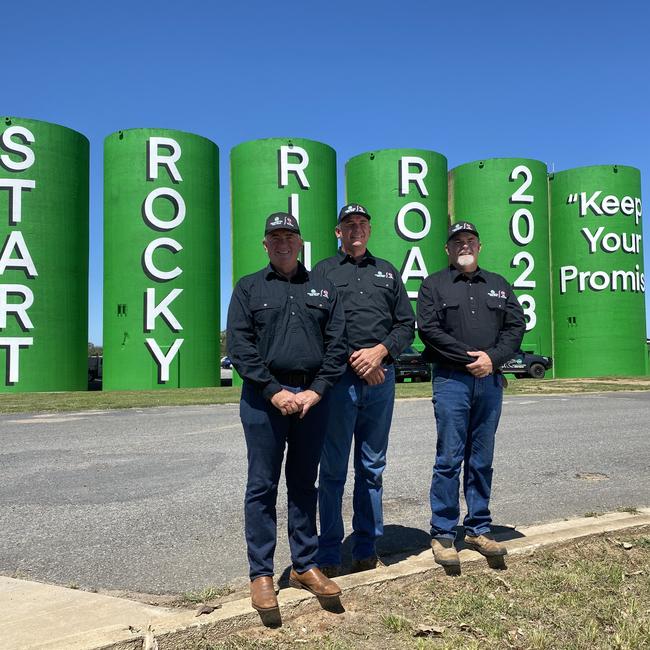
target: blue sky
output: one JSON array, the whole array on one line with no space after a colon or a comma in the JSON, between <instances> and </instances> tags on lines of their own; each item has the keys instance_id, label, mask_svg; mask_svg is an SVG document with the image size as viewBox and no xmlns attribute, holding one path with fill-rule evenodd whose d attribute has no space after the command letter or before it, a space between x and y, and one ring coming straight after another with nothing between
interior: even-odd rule
<instances>
[{"instance_id":1,"label":"blue sky","mask_svg":"<svg viewBox=\"0 0 650 650\"><path fill-rule=\"evenodd\" d=\"M305 137L328 143L338 152L339 204L343 199L343 165L352 156L365 151L401 147L432 149L447 156L450 168L476 159L512 156L538 158L558 170L593 164L628 164L642 170L642 196L650 197L649 95L648 74L650 51L648 4L636 2L466 2L462 3L362 1L296 2L136 2L6 2L0 15L4 69L1 97L2 114L40 119L65 125L84 133L91 141L90 341L101 342L103 139L120 128L161 127L195 132L216 142L221 152L221 223L222 315L224 319L231 286L229 167L229 149L246 140L278 136ZM644 215L644 233L650 233L649 217Z\"/></svg>"}]
</instances>

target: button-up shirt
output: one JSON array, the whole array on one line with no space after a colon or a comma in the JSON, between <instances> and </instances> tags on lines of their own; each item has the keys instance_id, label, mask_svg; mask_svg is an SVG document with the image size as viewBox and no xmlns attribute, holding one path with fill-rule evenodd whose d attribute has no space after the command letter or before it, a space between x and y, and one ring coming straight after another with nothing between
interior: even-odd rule
<instances>
[{"instance_id":1,"label":"button-up shirt","mask_svg":"<svg viewBox=\"0 0 650 650\"><path fill-rule=\"evenodd\" d=\"M334 286L323 274L313 271L309 272L298 262L298 271L289 280L277 272L270 265L256 273L241 278L234 289L228 312L227 339L229 355L236 370L244 379L257 385L267 400L283 388L275 375L294 373L304 373L314 378L309 388L322 395L334 384L345 369L347 358L347 343L343 308Z\"/></svg>"},{"instance_id":2,"label":"button-up shirt","mask_svg":"<svg viewBox=\"0 0 650 650\"><path fill-rule=\"evenodd\" d=\"M511 286L502 276L479 268L473 274L466 274L451 266L427 277L423 282L419 291L417 317L419 335L426 347L426 358L439 364L465 370L465 366L477 359L468 355L467 351L484 351L489 355L495 370L519 349L525 330L524 314Z\"/></svg>"},{"instance_id":3,"label":"button-up shirt","mask_svg":"<svg viewBox=\"0 0 650 650\"><path fill-rule=\"evenodd\" d=\"M316 265L315 270L322 272L333 282L337 289L344 306L349 349L349 353L364 348L372 347L380 343L385 346L389 354L388 362L394 360L414 339L414 314L406 291L399 274L395 267L387 261L373 256L368 250L358 262L340 249L337 255L323 260Z\"/></svg>"}]
</instances>

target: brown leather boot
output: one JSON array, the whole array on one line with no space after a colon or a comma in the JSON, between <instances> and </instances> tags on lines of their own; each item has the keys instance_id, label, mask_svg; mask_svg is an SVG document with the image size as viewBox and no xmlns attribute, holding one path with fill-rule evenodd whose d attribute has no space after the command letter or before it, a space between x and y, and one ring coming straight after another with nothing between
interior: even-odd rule
<instances>
[{"instance_id":1,"label":"brown leather boot","mask_svg":"<svg viewBox=\"0 0 650 650\"><path fill-rule=\"evenodd\" d=\"M446 538L432 538L431 545L435 560L439 564L444 567L460 567L460 560L454 545L454 540Z\"/></svg>"},{"instance_id":2,"label":"brown leather boot","mask_svg":"<svg viewBox=\"0 0 650 650\"><path fill-rule=\"evenodd\" d=\"M272 576L261 576L251 581L250 586L252 607L259 612L266 612L274 610L278 608L278 603L273 582Z\"/></svg>"},{"instance_id":3,"label":"brown leather boot","mask_svg":"<svg viewBox=\"0 0 650 650\"><path fill-rule=\"evenodd\" d=\"M353 573L371 570L382 567L386 566L377 555L373 555L363 559L357 560L358 559L353 560L351 569Z\"/></svg>"},{"instance_id":4,"label":"brown leather boot","mask_svg":"<svg viewBox=\"0 0 650 650\"><path fill-rule=\"evenodd\" d=\"M289 578L289 584L293 587L306 589L316 596L325 597L335 597L340 596L341 592L340 588L336 583L325 576L318 568L314 568L302 573L298 573L292 567Z\"/></svg>"},{"instance_id":5,"label":"brown leather boot","mask_svg":"<svg viewBox=\"0 0 650 650\"><path fill-rule=\"evenodd\" d=\"M480 535L475 537L466 535L465 538L465 544L470 548L477 551L486 557L504 556L507 555L507 550L505 546L483 535Z\"/></svg>"},{"instance_id":6,"label":"brown leather boot","mask_svg":"<svg viewBox=\"0 0 650 650\"><path fill-rule=\"evenodd\" d=\"M342 569L341 565L327 565L319 567L320 571L328 578L333 578L337 577L341 575Z\"/></svg>"}]
</instances>

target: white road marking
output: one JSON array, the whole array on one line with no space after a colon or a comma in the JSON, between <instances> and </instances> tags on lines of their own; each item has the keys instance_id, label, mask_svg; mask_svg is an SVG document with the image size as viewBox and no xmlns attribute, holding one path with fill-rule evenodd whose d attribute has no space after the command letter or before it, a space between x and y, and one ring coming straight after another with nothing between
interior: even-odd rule
<instances>
[{"instance_id":1,"label":"white road marking","mask_svg":"<svg viewBox=\"0 0 650 650\"><path fill-rule=\"evenodd\" d=\"M16 424L38 424L61 423L75 421L85 419L82 417L51 417L46 420L42 419L33 418L20 420L9 420L5 423Z\"/></svg>"}]
</instances>

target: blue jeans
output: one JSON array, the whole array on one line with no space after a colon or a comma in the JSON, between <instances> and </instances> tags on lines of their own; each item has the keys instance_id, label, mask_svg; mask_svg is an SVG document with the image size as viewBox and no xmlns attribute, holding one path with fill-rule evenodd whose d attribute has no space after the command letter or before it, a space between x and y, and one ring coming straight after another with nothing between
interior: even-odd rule
<instances>
[{"instance_id":1,"label":"blue jeans","mask_svg":"<svg viewBox=\"0 0 650 650\"><path fill-rule=\"evenodd\" d=\"M323 449L319 478L319 507L320 525L319 548L317 559L320 566L336 565L341 564L341 548L344 535L344 526L342 516L342 501L353 437L354 439L353 543L352 554L354 559L363 559L376 555L375 540L383 534L382 487L382 474L386 464L386 454L394 402L395 378L393 365L388 365L384 383L371 387L348 366L346 372L329 393L331 407L328 412L327 433Z\"/></svg>"},{"instance_id":2,"label":"blue jeans","mask_svg":"<svg viewBox=\"0 0 650 650\"><path fill-rule=\"evenodd\" d=\"M288 535L293 567L300 573L317 566L315 560L318 544L316 521L317 491L315 486L325 430L326 397L313 407L301 421L297 414L285 416L261 395L261 391L244 380L240 405L240 414L247 446L248 474L245 498L245 531L251 580L261 576L272 576L274 572L273 561L277 535L276 501L281 470L286 444L287 452L285 468L288 502ZM284 386L287 390L297 393L303 389Z\"/></svg>"},{"instance_id":3,"label":"blue jeans","mask_svg":"<svg viewBox=\"0 0 650 650\"><path fill-rule=\"evenodd\" d=\"M455 538L455 530L460 516L459 499L459 478L461 466L464 462L463 487L468 512L463 522L467 535L476 536L489 532L491 521L489 506L493 471L492 466L496 431L501 413L503 388L501 375L492 375L479 379L465 372L439 368L434 370L433 382L433 401L437 430L437 442L436 457L430 493L432 537Z\"/></svg>"}]
</instances>

